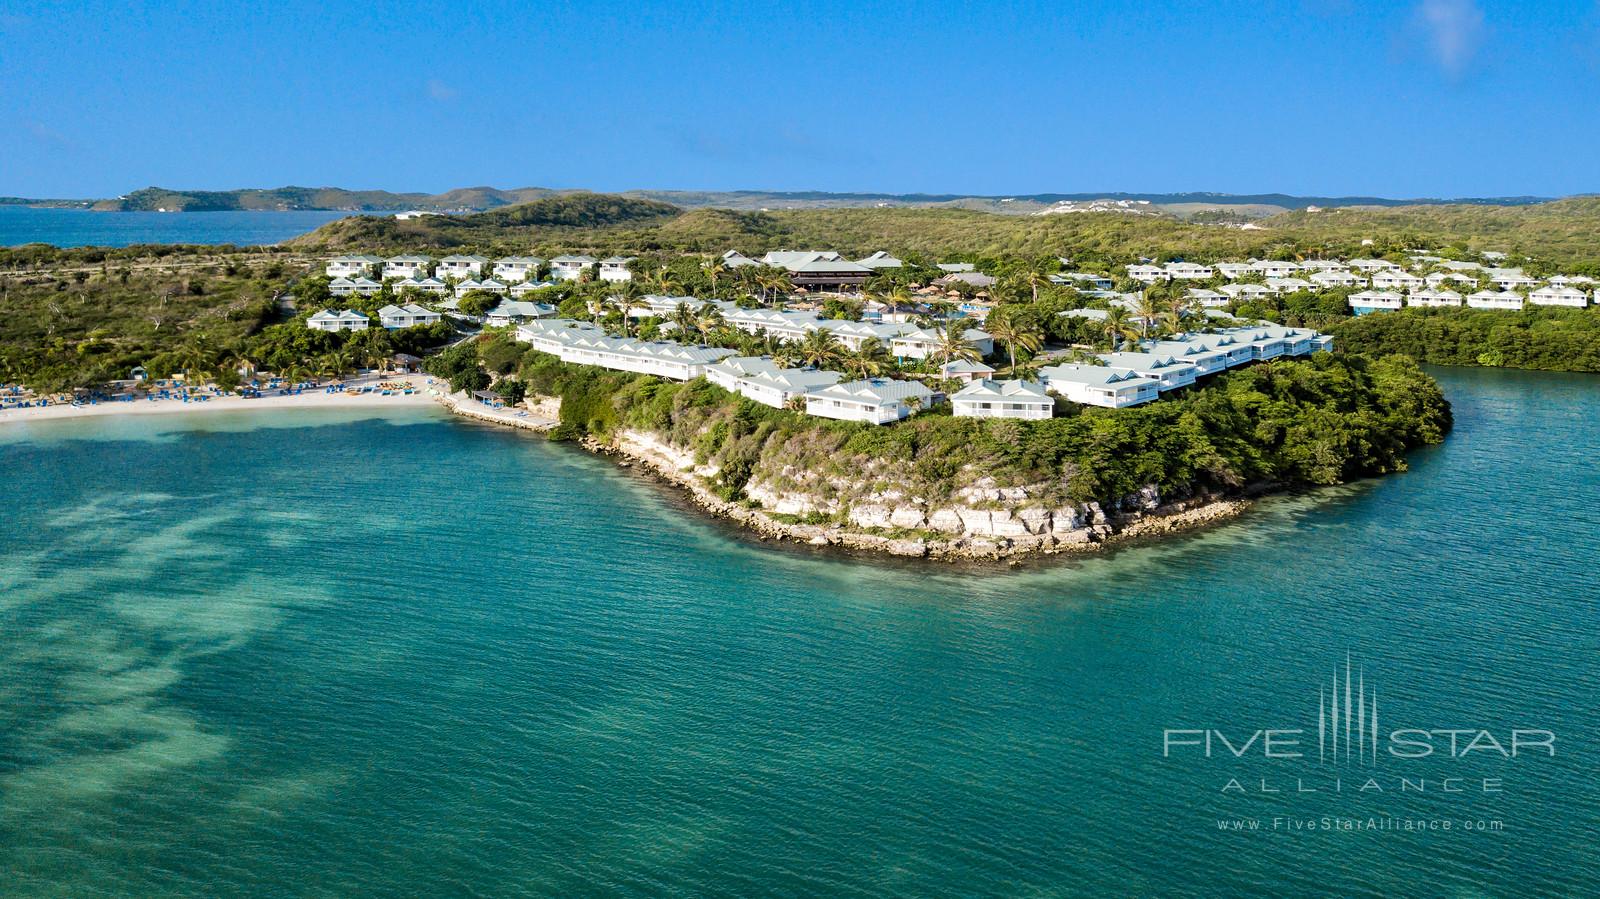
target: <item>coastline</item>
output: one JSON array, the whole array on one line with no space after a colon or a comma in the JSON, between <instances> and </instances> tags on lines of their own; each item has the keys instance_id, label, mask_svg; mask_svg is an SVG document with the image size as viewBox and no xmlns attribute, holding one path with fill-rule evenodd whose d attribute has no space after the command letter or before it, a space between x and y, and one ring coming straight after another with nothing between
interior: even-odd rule
<instances>
[{"instance_id":1,"label":"coastline","mask_svg":"<svg viewBox=\"0 0 1600 899\"><path fill-rule=\"evenodd\" d=\"M423 375L390 375L350 380L346 383L355 386L368 386L381 382L409 384L416 392L385 395L378 393L350 394L342 391L330 393L319 387L294 395L274 395L251 398L235 396L212 397L203 401L171 399L143 399L124 402L102 402L90 405L59 404L39 407L0 409L0 424L54 421L111 416L328 408L421 406L437 401L433 378Z\"/></svg>"},{"instance_id":2,"label":"coastline","mask_svg":"<svg viewBox=\"0 0 1600 899\"><path fill-rule=\"evenodd\" d=\"M1003 536L934 533L888 534L841 523L812 524L785 522L766 510L720 499L697 476L692 467L680 465L648 436L626 433L609 442L586 437L579 444L586 451L611 458L624 468L637 467L658 482L673 488L701 512L739 527L762 539L871 555L958 563L1011 561L1058 555L1089 555L1143 539L1158 539L1234 519L1253 504L1248 498L1212 495L1195 496L1138 512L1097 516L1068 541L1047 533ZM544 433L559 423L559 399L531 397L526 406L492 409L462 392L446 393L440 381L425 375L397 375L349 382L364 386L368 381L407 382L416 393L328 393L318 389L301 394L252 398L220 397L201 402L171 399L109 402L83 406L59 405L0 411L0 425L111 416L271 410L414 407L435 404L452 414L488 424Z\"/></svg>"},{"instance_id":3,"label":"coastline","mask_svg":"<svg viewBox=\"0 0 1600 899\"><path fill-rule=\"evenodd\" d=\"M1198 496L1143 512L1110 516L1085 530L1084 539L1076 541L1061 540L1050 535L984 536L889 536L837 523L803 524L780 521L766 511L719 498L693 474L643 442L625 436L610 443L586 437L580 444L591 453L617 458L624 467L638 466L658 481L683 491L688 501L707 515L734 523L764 540L784 541L851 552L954 563L1014 561L1053 555L1091 555L1131 542L1174 535L1228 521L1245 512L1253 503L1251 499L1219 496Z\"/></svg>"},{"instance_id":4,"label":"coastline","mask_svg":"<svg viewBox=\"0 0 1600 899\"><path fill-rule=\"evenodd\" d=\"M1251 498L1202 494L1139 512L1098 517L1097 523L1082 529L1082 540L1063 540L1047 533L1000 537L959 535L890 536L837 523L804 524L781 521L768 511L721 499L704 484L691 466L680 465L647 436L625 433L610 442L587 436L578 442L585 451L612 459L625 469L637 468L657 482L675 490L687 503L708 516L732 524L763 541L771 540L869 555L957 563L1019 561L1057 555L1090 555L1138 541L1172 536L1232 520L1254 505ZM529 397L525 407L492 408L481 404L463 392L433 397L451 413L486 423L546 433L559 423L560 399L552 397Z\"/></svg>"}]
</instances>

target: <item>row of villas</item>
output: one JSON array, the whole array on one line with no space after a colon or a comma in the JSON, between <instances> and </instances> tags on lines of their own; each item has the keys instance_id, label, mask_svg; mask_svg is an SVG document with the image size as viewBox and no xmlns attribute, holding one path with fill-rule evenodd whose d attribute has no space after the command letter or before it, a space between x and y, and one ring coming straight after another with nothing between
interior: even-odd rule
<instances>
[{"instance_id":1,"label":"row of villas","mask_svg":"<svg viewBox=\"0 0 1600 899\"><path fill-rule=\"evenodd\" d=\"M348 255L335 257L326 263L325 272L329 278L352 281L377 277L386 280L396 279L421 281L432 278L441 281L481 280L488 277L507 285L533 280L547 261L536 256L510 256L493 260L477 255L452 255L436 260L424 255L404 254L387 258L368 255ZM632 275L629 265L635 257L614 256L603 259L585 255L561 255L548 260L551 276L557 280L578 280L591 270L601 280L614 282L631 281Z\"/></svg>"},{"instance_id":2,"label":"row of villas","mask_svg":"<svg viewBox=\"0 0 1600 899\"><path fill-rule=\"evenodd\" d=\"M1155 400L1162 393L1193 384L1198 378L1251 362L1331 350L1332 337L1308 330L1265 324L1151 342L1137 350L1100 354L1100 364L1062 364L1041 369L1038 381L988 379L994 370L980 363L952 362L940 374L968 382L950 398L954 415L965 417L1040 419L1053 417L1055 394L1076 403L1117 409ZM686 381L701 376L729 390L775 408L786 408L799 397L808 415L882 425L903 419L934 402L935 393L919 381L874 378L846 381L842 373L825 370L780 367L769 357L740 357L732 350L612 337L591 323L547 318L518 327L517 339L565 361Z\"/></svg>"},{"instance_id":3,"label":"row of villas","mask_svg":"<svg viewBox=\"0 0 1600 899\"><path fill-rule=\"evenodd\" d=\"M1376 287L1409 287L1411 280L1420 277L1407 271L1406 267L1389 260L1357 258L1349 260L1252 260L1245 262L1225 262L1209 265L1180 261L1165 265L1131 264L1125 267L1130 278L1147 284L1179 280L1209 280L1218 277L1230 280L1259 276L1265 279L1303 277L1312 282L1335 286L1369 285ZM1412 266L1419 271L1439 269L1438 275L1453 275L1476 284L1480 275L1503 289L1529 288L1540 282L1519 268L1486 266L1478 263L1447 260L1432 256L1419 255L1412 258ZM1585 276L1557 276L1548 280L1553 284L1595 283ZM1075 273L1066 277L1078 279L1084 273Z\"/></svg>"},{"instance_id":4,"label":"row of villas","mask_svg":"<svg viewBox=\"0 0 1600 899\"><path fill-rule=\"evenodd\" d=\"M1568 286L1544 286L1525 295L1515 290L1481 290L1466 295L1447 289L1429 289L1412 291L1406 294L1395 291L1361 291L1347 298L1352 311L1359 315L1377 311L1397 310L1403 307L1462 307L1498 310L1522 310L1526 305L1577 308L1586 308L1590 301L1589 295L1576 288ZM1594 301L1600 304L1600 291Z\"/></svg>"},{"instance_id":5,"label":"row of villas","mask_svg":"<svg viewBox=\"0 0 1600 899\"><path fill-rule=\"evenodd\" d=\"M941 335L934 330L922 328L910 322L869 322L826 319L806 311L783 311L766 308L744 309L731 302L716 300L707 301L690 297L650 295L640 299L641 306L629 311L630 317L671 319L681 304L698 311L708 306L714 307L731 327L750 334L770 336L779 340L797 341L818 330L830 331L847 349L856 350L869 338L876 339L893 355L901 359L926 359L936 351L941 342ZM977 328L966 328L962 334L963 340L981 355L990 355L994 348L993 336Z\"/></svg>"},{"instance_id":6,"label":"row of villas","mask_svg":"<svg viewBox=\"0 0 1600 899\"><path fill-rule=\"evenodd\" d=\"M441 314L414 304L407 304L402 306L386 305L378 313L381 326L390 330L398 330L421 325L431 325L442 320ZM311 330L330 331L363 331L369 327L370 321L368 316L356 310L332 310L324 309L308 317L306 324Z\"/></svg>"}]
</instances>

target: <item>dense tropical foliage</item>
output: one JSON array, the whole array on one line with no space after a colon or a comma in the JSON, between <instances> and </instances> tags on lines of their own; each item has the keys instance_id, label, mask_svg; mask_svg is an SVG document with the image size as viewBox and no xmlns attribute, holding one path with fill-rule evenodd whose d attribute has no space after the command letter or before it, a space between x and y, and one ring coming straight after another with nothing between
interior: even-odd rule
<instances>
[{"instance_id":1,"label":"dense tropical foliage","mask_svg":"<svg viewBox=\"0 0 1600 899\"><path fill-rule=\"evenodd\" d=\"M1060 403L1055 419L1036 421L958 419L934 410L891 427L829 421L759 405L699 379L684 384L565 363L495 334L431 359L436 374L465 381L483 369L521 382L528 393L562 398L560 437L610 436L624 429L647 430L719 467L716 487L736 499L751 480L826 493L842 489L832 478L891 480L932 499L945 497L983 477L1004 485L1041 485L1062 502L1118 502L1150 484L1169 492L1242 489L1253 484L1324 485L1404 468L1407 450L1441 441L1451 426L1451 412L1436 383L1404 356L1378 360L1326 354L1239 369L1148 406L1112 411Z\"/></svg>"}]
</instances>

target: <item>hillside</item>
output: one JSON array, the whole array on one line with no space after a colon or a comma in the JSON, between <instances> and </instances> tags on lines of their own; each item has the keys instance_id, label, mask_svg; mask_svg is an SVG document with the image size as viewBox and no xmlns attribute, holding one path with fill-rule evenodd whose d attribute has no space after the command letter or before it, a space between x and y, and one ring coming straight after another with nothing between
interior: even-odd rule
<instances>
[{"instance_id":1,"label":"hillside","mask_svg":"<svg viewBox=\"0 0 1600 899\"><path fill-rule=\"evenodd\" d=\"M855 257L876 250L934 255L1049 257L1055 255L1120 264L1142 256L1206 259L1268 255L1375 254L1414 248L1458 248L1525 253L1570 269L1600 265L1600 198L1577 198L1525 206L1501 207L1469 204L1288 212L1268 217L1252 230L1188 223L1169 218L1099 214L1008 216L950 208L841 208L757 212L707 208L684 210L661 203L597 194L571 194L485 213L411 220L356 218L332 223L292 242L296 247L319 250L388 250L462 247L486 251L719 252L733 247L749 254L784 248L827 247Z\"/></svg>"},{"instance_id":2,"label":"hillside","mask_svg":"<svg viewBox=\"0 0 1600 899\"><path fill-rule=\"evenodd\" d=\"M1100 201L1138 203L1151 212L1184 219L1198 212L1225 212L1241 218L1256 218L1276 212L1310 207L1333 208L1358 206L1459 205L1515 206L1542 202L1543 198L1519 197L1402 200L1360 196L1300 196L1281 194L1236 195L1208 192L1166 193L1047 193L1008 195L733 190L717 191L639 189L620 192L621 196L667 203L683 208L718 208L752 211L807 209L903 207L960 208L1010 215L1038 214L1060 204ZM46 206L56 205L89 206L100 211L149 211L316 210L387 212L410 210L456 213L484 211L559 195L591 192L581 189L464 187L438 193L289 186L277 188L210 191L149 187L111 199L60 199L0 198L0 204Z\"/></svg>"},{"instance_id":3,"label":"hillside","mask_svg":"<svg viewBox=\"0 0 1600 899\"><path fill-rule=\"evenodd\" d=\"M394 193L380 190L360 191L326 187L316 188L290 186L273 189L250 189L223 191L186 191L152 187L136 191L119 198L97 201L92 208L98 211L209 211L301 209L308 210L392 211L416 209L431 211L481 210L527 202L549 196L557 192L541 188L503 190L487 187L460 188L440 194Z\"/></svg>"}]
</instances>

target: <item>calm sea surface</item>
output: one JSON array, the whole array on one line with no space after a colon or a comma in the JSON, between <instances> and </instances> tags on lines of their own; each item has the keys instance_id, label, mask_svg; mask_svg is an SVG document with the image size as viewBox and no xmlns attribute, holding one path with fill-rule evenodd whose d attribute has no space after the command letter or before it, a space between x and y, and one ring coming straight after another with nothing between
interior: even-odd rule
<instances>
[{"instance_id":1,"label":"calm sea surface","mask_svg":"<svg viewBox=\"0 0 1600 899\"><path fill-rule=\"evenodd\" d=\"M93 246L126 246L136 244L211 244L266 245L281 242L353 213L328 211L235 211L168 213L150 212L92 212L87 210L0 206L0 246L15 246L31 243L44 243L62 247Z\"/></svg>"},{"instance_id":2,"label":"calm sea surface","mask_svg":"<svg viewBox=\"0 0 1600 899\"><path fill-rule=\"evenodd\" d=\"M658 486L569 447L415 410L375 419L340 413L133 419L0 428L0 895L1021 895L1594 895L1600 892L1600 579L1594 559L1600 522L1600 378L1511 372L1444 371L1459 427L1447 445L1416 454L1411 473L1315 495L1266 502L1234 524L1188 539L1079 562L1005 572L854 561L758 544L685 512ZM1430 758L1317 762L1318 702L1348 652L1388 727L1554 730L1556 757L1449 756L1446 736ZM1258 728L1303 729L1300 759L1162 749L1165 728L1216 729L1238 744ZM1449 821L1451 830L1294 830L1289 823L1324 819Z\"/></svg>"}]
</instances>

